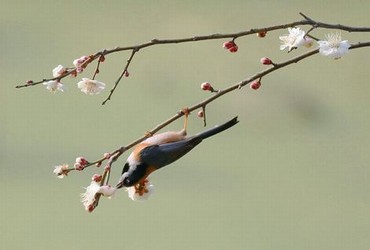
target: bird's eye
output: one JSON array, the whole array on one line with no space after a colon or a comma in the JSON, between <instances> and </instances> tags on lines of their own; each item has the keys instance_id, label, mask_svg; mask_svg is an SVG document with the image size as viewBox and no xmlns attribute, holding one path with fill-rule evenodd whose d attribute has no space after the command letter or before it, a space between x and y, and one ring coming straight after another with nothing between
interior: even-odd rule
<instances>
[{"instance_id":1,"label":"bird's eye","mask_svg":"<svg viewBox=\"0 0 370 250\"><path fill-rule=\"evenodd\" d=\"M133 185L133 183L130 178L126 177L123 181L124 186L129 187Z\"/></svg>"}]
</instances>

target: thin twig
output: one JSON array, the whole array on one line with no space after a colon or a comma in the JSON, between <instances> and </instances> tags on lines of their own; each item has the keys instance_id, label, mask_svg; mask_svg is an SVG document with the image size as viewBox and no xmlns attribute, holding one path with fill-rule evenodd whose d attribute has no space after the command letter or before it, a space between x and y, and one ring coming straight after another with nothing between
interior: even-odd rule
<instances>
[{"instance_id":1,"label":"thin twig","mask_svg":"<svg viewBox=\"0 0 370 250\"><path fill-rule=\"evenodd\" d=\"M101 61L99 59L95 70L93 75L92 80L94 80L96 76L100 71L100 69L99 69Z\"/></svg>"},{"instance_id":2,"label":"thin twig","mask_svg":"<svg viewBox=\"0 0 370 250\"><path fill-rule=\"evenodd\" d=\"M135 53L139 51L139 49L133 49L131 54L124 68L124 69L119 77L116 81L107 98L103 101L102 105L103 105L109 100L110 100L112 95L117 87L123 76L127 74L128 73L128 69L131 63L133 58L134 58Z\"/></svg>"}]
</instances>

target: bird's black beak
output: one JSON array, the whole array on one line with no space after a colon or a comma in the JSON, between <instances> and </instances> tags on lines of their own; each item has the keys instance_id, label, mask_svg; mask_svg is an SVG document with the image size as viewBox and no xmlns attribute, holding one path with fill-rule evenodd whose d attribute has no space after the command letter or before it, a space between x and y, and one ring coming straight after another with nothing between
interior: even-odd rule
<instances>
[{"instance_id":1,"label":"bird's black beak","mask_svg":"<svg viewBox=\"0 0 370 250\"><path fill-rule=\"evenodd\" d=\"M123 173L120 178L117 184L116 183L116 188L119 189L127 185L125 185L125 184L127 180L126 181L127 177L127 173Z\"/></svg>"},{"instance_id":2,"label":"bird's black beak","mask_svg":"<svg viewBox=\"0 0 370 250\"><path fill-rule=\"evenodd\" d=\"M124 187L123 182L122 180L121 182L119 182L116 186L117 189L119 189L123 187Z\"/></svg>"}]
</instances>

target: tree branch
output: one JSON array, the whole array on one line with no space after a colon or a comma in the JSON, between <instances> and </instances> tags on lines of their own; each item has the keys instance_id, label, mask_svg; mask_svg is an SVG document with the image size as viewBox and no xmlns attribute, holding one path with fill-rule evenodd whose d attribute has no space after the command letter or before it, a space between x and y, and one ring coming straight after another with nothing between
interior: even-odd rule
<instances>
[{"instance_id":1,"label":"tree branch","mask_svg":"<svg viewBox=\"0 0 370 250\"><path fill-rule=\"evenodd\" d=\"M370 27L355 27L338 24L332 24L316 21L301 12L300 14L304 19L302 20L278 25L252 29L245 31L234 33L204 35L178 39L153 39L149 42L131 46L123 47L117 47L113 49L105 49L90 56L90 60L87 61L84 66L86 66L102 56L123 51L132 51L132 52L125 66L123 71L116 81L107 98L102 102L103 106L109 100L110 100L123 76L128 73L128 68L135 55L139 50L153 46L168 44L175 44L211 40L215 40L229 38L234 40L238 38L254 34L261 32L265 32L283 29L290 27L293 27L301 25L310 25L315 28L337 29L352 32L370 32ZM38 85L44 82L54 80L60 80L72 74L76 74L76 68L68 68L66 72L62 76L40 80L35 82L33 81L29 81L25 84L17 85L16 88L23 88ZM96 75L96 70L94 76ZM98 70L99 65L97 67Z\"/></svg>"}]
</instances>

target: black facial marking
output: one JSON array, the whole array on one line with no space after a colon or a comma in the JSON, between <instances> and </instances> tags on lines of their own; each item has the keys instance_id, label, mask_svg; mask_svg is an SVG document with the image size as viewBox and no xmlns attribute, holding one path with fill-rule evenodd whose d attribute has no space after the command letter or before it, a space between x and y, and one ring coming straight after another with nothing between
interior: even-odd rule
<instances>
[{"instance_id":1,"label":"black facial marking","mask_svg":"<svg viewBox=\"0 0 370 250\"><path fill-rule=\"evenodd\" d=\"M129 166L128 162L126 162L122 170L122 171L121 175L129 170Z\"/></svg>"},{"instance_id":2,"label":"black facial marking","mask_svg":"<svg viewBox=\"0 0 370 250\"><path fill-rule=\"evenodd\" d=\"M123 181L123 185L127 187L133 186L133 185L137 184L137 182L145 176L147 172L148 165L144 163L141 163L135 167L135 170L130 173ZM123 172L124 173L128 171L129 167L128 163L126 163L124 167ZM127 169L125 172L126 167L127 165Z\"/></svg>"}]
</instances>

